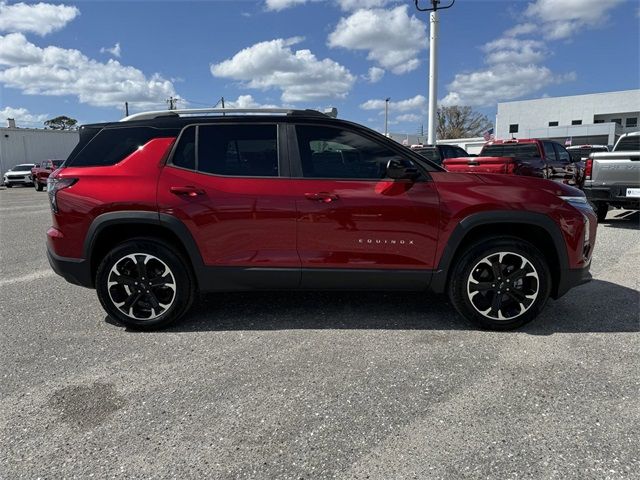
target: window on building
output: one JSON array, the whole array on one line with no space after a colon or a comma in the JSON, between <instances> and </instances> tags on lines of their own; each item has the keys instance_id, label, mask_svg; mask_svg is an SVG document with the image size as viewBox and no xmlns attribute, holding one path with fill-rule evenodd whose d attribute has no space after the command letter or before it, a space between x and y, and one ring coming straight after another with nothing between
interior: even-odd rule
<instances>
[{"instance_id":1,"label":"window on building","mask_svg":"<svg viewBox=\"0 0 640 480\"><path fill-rule=\"evenodd\" d=\"M509 127L509 133L518 133L519 127L519 125L517 124L510 124Z\"/></svg>"},{"instance_id":2,"label":"window on building","mask_svg":"<svg viewBox=\"0 0 640 480\"><path fill-rule=\"evenodd\" d=\"M625 126L628 128L631 127L637 127L638 125L638 118L636 117L628 117L630 118L626 118Z\"/></svg>"},{"instance_id":3,"label":"window on building","mask_svg":"<svg viewBox=\"0 0 640 480\"><path fill-rule=\"evenodd\" d=\"M559 122L557 121L550 121L548 124L549 127L555 127L559 125Z\"/></svg>"},{"instance_id":4,"label":"window on building","mask_svg":"<svg viewBox=\"0 0 640 480\"><path fill-rule=\"evenodd\" d=\"M582 120L572 120L572 125L582 125Z\"/></svg>"},{"instance_id":5,"label":"window on building","mask_svg":"<svg viewBox=\"0 0 640 480\"><path fill-rule=\"evenodd\" d=\"M612 119L611 122L616 123L619 125L622 125L622 119L620 118L614 118L616 119Z\"/></svg>"},{"instance_id":6,"label":"window on building","mask_svg":"<svg viewBox=\"0 0 640 480\"><path fill-rule=\"evenodd\" d=\"M604 119L595 119L594 122L594 124L600 124L605 123Z\"/></svg>"}]
</instances>

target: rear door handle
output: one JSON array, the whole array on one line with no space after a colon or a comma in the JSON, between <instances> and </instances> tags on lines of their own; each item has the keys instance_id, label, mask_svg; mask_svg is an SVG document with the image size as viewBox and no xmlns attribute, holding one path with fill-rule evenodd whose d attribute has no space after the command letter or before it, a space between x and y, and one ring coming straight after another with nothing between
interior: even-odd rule
<instances>
[{"instance_id":1,"label":"rear door handle","mask_svg":"<svg viewBox=\"0 0 640 480\"><path fill-rule=\"evenodd\" d=\"M339 199L338 195L325 192L321 192L317 193L305 193L305 198L310 200L315 201L326 203L330 203Z\"/></svg>"},{"instance_id":2,"label":"rear door handle","mask_svg":"<svg viewBox=\"0 0 640 480\"><path fill-rule=\"evenodd\" d=\"M170 188L170 192L176 195L194 197L200 195L204 195L204 190L197 188L193 186L174 186Z\"/></svg>"}]
</instances>

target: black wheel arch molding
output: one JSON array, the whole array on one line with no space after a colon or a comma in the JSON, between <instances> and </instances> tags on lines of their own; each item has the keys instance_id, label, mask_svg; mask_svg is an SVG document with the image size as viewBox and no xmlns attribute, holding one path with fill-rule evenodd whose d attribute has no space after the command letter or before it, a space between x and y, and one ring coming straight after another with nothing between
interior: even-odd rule
<instances>
[{"instance_id":1,"label":"black wheel arch molding","mask_svg":"<svg viewBox=\"0 0 640 480\"><path fill-rule=\"evenodd\" d=\"M436 293L445 293L449 279L450 272L465 240L477 227L489 227L493 225L516 224L541 228L548 234L552 241L559 265L557 278L555 279L551 294L552 298L558 298L576 284L571 281L576 275L570 275L569 258L565 242L559 226L548 216L540 213L525 211L498 210L481 212L469 215L461 220L450 235L437 266L433 273L430 290ZM549 266L553 271L553 265Z\"/></svg>"}]
</instances>

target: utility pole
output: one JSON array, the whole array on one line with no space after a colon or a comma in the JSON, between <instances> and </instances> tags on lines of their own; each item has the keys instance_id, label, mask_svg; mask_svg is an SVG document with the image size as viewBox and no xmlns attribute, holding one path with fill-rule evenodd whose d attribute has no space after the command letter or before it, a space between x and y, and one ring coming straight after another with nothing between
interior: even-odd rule
<instances>
[{"instance_id":1,"label":"utility pole","mask_svg":"<svg viewBox=\"0 0 640 480\"><path fill-rule=\"evenodd\" d=\"M176 109L176 105L179 99L171 96L170 98L166 100L169 106L169 110L174 110Z\"/></svg>"},{"instance_id":2,"label":"utility pole","mask_svg":"<svg viewBox=\"0 0 640 480\"><path fill-rule=\"evenodd\" d=\"M451 0L447 6L440 6L441 0L429 0L432 6L431 8L421 8L419 5L419 0L415 0L415 5L418 11L424 12L429 10L430 14L430 42L429 85L428 127L428 144L436 145L437 90L437 49L439 22L439 15L438 10L451 8L456 0Z\"/></svg>"},{"instance_id":3,"label":"utility pole","mask_svg":"<svg viewBox=\"0 0 640 480\"><path fill-rule=\"evenodd\" d=\"M125 102L125 117L129 116L129 109L128 102Z\"/></svg>"},{"instance_id":4,"label":"utility pole","mask_svg":"<svg viewBox=\"0 0 640 480\"><path fill-rule=\"evenodd\" d=\"M390 97L389 97L385 99L385 122L384 133L388 138L388 111L390 99Z\"/></svg>"}]
</instances>

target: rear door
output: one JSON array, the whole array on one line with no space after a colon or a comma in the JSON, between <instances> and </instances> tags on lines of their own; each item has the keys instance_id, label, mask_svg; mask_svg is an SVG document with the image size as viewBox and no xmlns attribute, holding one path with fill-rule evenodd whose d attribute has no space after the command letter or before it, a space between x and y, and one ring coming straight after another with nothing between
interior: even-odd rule
<instances>
[{"instance_id":1,"label":"rear door","mask_svg":"<svg viewBox=\"0 0 640 480\"><path fill-rule=\"evenodd\" d=\"M183 129L170 160L161 174L158 186L158 203L160 212L175 216L186 225L197 244L206 266L214 268L211 272L221 289L246 288L291 288L299 286L300 263L296 248L296 222L295 195L288 187L286 177L288 166L282 154L280 127L277 123L227 124L193 125Z\"/></svg>"},{"instance_id":2,"label":"rear door","mask_svg":"<svg viewBox=\"0 0 640 480\"><path fill-rule=\"evenodd\" d=\"M392 158L412 159L363 132L352 130L346 127L308 124L300 124L289 128L293 146L292 163L292 188L296 195L297 213L298 251L301 259L303 288L412 288L418 290L427 288L434 262L438 230L439 207L436 187L426 174L416 181L386 179L386 164Z\"/></svg>"}]
</instances>

